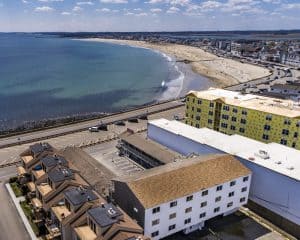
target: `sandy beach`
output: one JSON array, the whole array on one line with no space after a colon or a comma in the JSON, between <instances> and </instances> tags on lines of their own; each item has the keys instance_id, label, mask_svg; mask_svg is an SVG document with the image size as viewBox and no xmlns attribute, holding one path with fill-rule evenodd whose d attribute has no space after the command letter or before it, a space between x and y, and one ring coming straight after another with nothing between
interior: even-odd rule
<instances>
[{"instance_id":1,"label":"sandy beach","mask_svg":"<svg viewBox=\"0 0 300 240\"><path fill-rule=\"evenodd\" d=\"M216 86L220 87L224 87L240 83L244 83L255 79L264 77L270 75L270 73L268 69L250 64L244 63L230 59L219 57L203 50L195 47L176 44L157 44L140 41L108 39L93 38L91 39L84 39L90 41L108 42L118 44L124 44L128 45L153 49L174 57L178 60L185 60L189 61L192 68L194 72L209 78L215 82Z\"/></svg>"}]
</instances>

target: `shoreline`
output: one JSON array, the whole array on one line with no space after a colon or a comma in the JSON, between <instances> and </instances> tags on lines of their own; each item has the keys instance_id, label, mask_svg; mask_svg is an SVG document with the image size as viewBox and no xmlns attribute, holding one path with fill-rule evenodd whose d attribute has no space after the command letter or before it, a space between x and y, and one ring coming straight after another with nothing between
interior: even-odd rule
<instances>
[{"instance_id":1,"label":"shoreline","mask_svg":"<svg viewBox=\"0 0 300 240\"><path fill-rule=\"evenodd\" d=\"M151 43L142 41L96 38L87 38L83 39L76 39L76 40L100 42L104 42L148 49L160 52L169 56L173 56L177 61L189 61L186 65L190 66L191 70L195 73L212 81L216 87L224 88L229 86L248 82L257 79L265 77L270 75L270 71L265 68L246 63L242 63L235 60L217 56L211 53L209 53L199 48L190 46L175 44L165 44Z\"/></svg>"}]
</instances>

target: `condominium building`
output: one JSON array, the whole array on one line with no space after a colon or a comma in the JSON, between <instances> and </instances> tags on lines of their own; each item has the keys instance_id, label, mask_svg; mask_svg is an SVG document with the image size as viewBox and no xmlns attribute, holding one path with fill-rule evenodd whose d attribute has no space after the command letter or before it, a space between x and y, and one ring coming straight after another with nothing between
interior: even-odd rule
<instances>
[{"instance_id":1,"label":"condominium building","mask_svg":"<svg viewBox=\"0 0 300 240\"><path fill-rule=\"evenodd\" d=\"M156 167L132 176L114 180L114 190L113 197L117 204L123 209L144 228L144 234L151 237L154 240L160 239L183 230L186 234L197 229L201 229L204 225L205 221L219 215L226 215L235 211L241 206L247 203L249 190L251 179L251 172L237 160L233 157L229 155L218 154L206 156L197 157Z\"/></svg>"},{"instance_id":2,"label":"condominium building","mask_svg":"<svg viewBox=\"0 0 300 240\"><path fill-rule=\"evenodd\" d=\"M268 143L275 142L298 149L300 149L300 110L299 103L289 100L282 100L273 98L240 93L221 89L210 88L209 90L198 92L192 91L186 95L186 123L192 126L199 128L206 127L229 135L236 134L242 135L256 140Z\"/></svg>"},{"instance_id":3,"label":"condominium building","mask_svg":"<svg viewBox=\"0 0 300 240\"><path fill-rule=\"evenodd\" d=\"M248 206L258 213L295 236L300 239L300 164L300 151L277 143L265 143L238 135L228 135L206 128L198 129L177 121L171 121L164 119L149 121L147 137L185 156L193 155L220 154L228 153L234 156L244 165L252 171L252 175Z\"/></svg>"}]
</instances>

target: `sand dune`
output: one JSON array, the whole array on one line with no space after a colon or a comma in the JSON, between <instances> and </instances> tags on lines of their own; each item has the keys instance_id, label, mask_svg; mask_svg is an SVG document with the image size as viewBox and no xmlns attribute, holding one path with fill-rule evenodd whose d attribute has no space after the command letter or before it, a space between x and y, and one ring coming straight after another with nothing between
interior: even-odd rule
<instances>
[{"instance_id":1,"label":"sand dune","mask_svg":"<svg viewBox=\"0 0 300 240\"><path fill-rule=\"evenodd\" d=\"M125 40L107 39L101 39L95 38L93 39L86 39L89 41L94 41L109 42L119 44L124 44L128 45L148 48L157 50L166 54L176 57L177 60L185 60L189 61L191 65L194 72L198 73L207 77L213 80L219 87L223 87L241 83L247 82L254 79L261 78L270 75L270 73L268 69L250 64L244 63L230 59L219 57L203 50L195 47L176 44L157 44L140 41Z\"/></svg>"}]
</instances>

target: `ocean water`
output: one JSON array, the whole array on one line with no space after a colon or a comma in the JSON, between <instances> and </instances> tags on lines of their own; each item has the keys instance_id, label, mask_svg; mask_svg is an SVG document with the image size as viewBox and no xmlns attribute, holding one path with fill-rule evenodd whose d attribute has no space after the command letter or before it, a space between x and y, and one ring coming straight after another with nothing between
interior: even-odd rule
<instances>
[{"instance_id":1,"label":"ocean water","mask_svg":"<svg viewBox=\"0 0 300 240\"><path fill-rule=\"evenodd\" d=\"M27 121L37 120L100 112L114 112L130 106L135 106L163 99L176 97L182 92L184 76L172 59L157 52L145 49L107 43L91 42L33 34L22 34L0 34L0 129L17 126ZM160 87L165 80L167 88Z\"/></svg>"}]
</instances>

